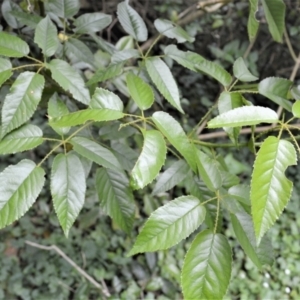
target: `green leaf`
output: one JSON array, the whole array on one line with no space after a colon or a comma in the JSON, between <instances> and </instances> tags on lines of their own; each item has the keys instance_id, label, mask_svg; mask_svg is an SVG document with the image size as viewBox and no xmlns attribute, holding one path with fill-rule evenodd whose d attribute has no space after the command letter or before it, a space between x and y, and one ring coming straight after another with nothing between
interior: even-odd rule
<instances>
[{"instance_id":1,"label":"green leaf","mask_svg":"<svg viewBox=\"0 0 300 300\"><path fill-rule=\"evenodd\" d=\"M96 13L88 13L80 15L74 22L75 27L74 31L77 33L82 34L87 34L91 32L97 32L102 30L108 26L112 21L112 17L109 15L102 13L94 12Z\"/></svg>"},{"instance_id":2,"label":"green leaf","mask_svg":"<svg viewBox=\"0 0 300 300\"><path fill-rule=\"evenodd\" d=\"M140 232L133 247L128 255L133 255L138 253L162 250L169 248L177 244L182 240L186 238L198 228L203 222L205 218L206 210L204 206L202 206L200 200L193 196L182 196L169 202L152 213Z\"/></svg>"},{"instance_id":3,"label":"green leaf","mask_svg":"<svg viewBox=\"0 0 300 300\"><path fill-rule=\"evenodd\" d=\"M174 45L168 45L164 50L165 54L173 59L178 63L183 66L193 71L198 72L202 72L214 78L222 84L222 85L227 86L231 83L232 79L231 75L221 66L213 62L207 60L199 54L193 52L187 51L188 52L181 51Z\"/></svg>"},{"instance_id":4,"label":"green leaf","mask_svg":"<svg viewBox=\"0 0 300 300\"><path fill-rule=\"evenodd\" d=\"M292 112L295 117L300 118L300 101L298 100L296 101L295 102L292 107Z\"/></svg>"},{"instance_id":5,"label":"green leaf","mask_svg":"<svg viewBox=\"0 0 300 300\"><path fill-rule=\"evenodd\" d=\"M151 182L155 179L164 163L166 156L167 148L164 139L162 135L159 131L155 130L149 130L143 131L144 141L142 151L131 173L131 186L135 189L141 189Z\"/></svg>"},{"instance_id":6,"label":"green leaf","mask_svg":"<svg viewBox=\"0 0 300 300\"><path fill-rule=\"evenodd\" d=\"M290 199L292 190L293 183L285 177L286 168L290 165L295 165L297 161L296 151L293 145L289 142L284 140L280 140L274 136L270 136L263 142L255 160L251 184L251 192L250 196L251 200L253 222L258 246L266 231L271 227L280 215Z\"/></svg>"},{"instance_id":7,"label":"green leaf","mask_svg":"<svg viewBox=\"0 0 300 300\"><path fill-rule=\"evenodd\" d=\"M291 102L287 100L287 96L292 84L292 81L282 78L270 77L261 81L258 86L258 90L261 95L263 95L284 108L289 111L291 111L292 106Z\"/></svg>"},{"instance_id":8,"label":"green leaf","mask_svg":"<svg viewBox=\"0 0 300 300\"><path fill-rule=\"evenodd\" d=\"M56 51L57 50L59 45L59 41L57 35L57 29L55 25L52 22L48 15L46 17L39 22L35 30L34 42L40 47L44 55L48 57L53 56Z\"/></svg>"},{"instance_id":9,"label":"green leaf","mask_svg":"<svg viewBox=\"0 0 300 300\"><path fill-rule=\"evenodd\" d=\"M122 170L122 168L119 162L112 152L108 149L89 139L84 137L74 137L69 141L73 146L74 151L75 151L84 157L94 162L107 168L113 169L116 170Z\"/></svg>"},{"instance_id":10,"label":"green leaf","mask_svg":"<svg viewBox=\"0 0 300 300\"><path fill-rule=\"evenodd\" d=\"M219 115L208 122L208 128L232 127L242 126L246 126L255 125L261 123L276 123L278 120L278 116L276 112L270 109L265 107L255 106L242 106L244 107L239 107Z\"/></svg>"},{"instance_id":11,"label":"green leaf","mask_svg":"<svg viewBox=\"0 0 300 300\"><path fill-rule=\"evenodd\" d=\"M105 81L116 77L122 73L124 65L122 61L121 63L113 64L109 65L107 68L103 69L99 69L93 76L86 84L89 86L93 84L103 82Z\"/></svg>"},{"instance_id":12,"label":"green leaf","mask_svg":"<svg viewBox=\"0 0 300 300\"><path fill-rule=\"evenodd\" d=\"M130 147L126 144L118 142L116 143L112 143L111 147L115 155L119 161L123 169L130 172L133 168L137 159L138 159L138 153L136 152Z\"/></svg>"},{"instance_id":13,"label":"green leaf","mask_svg":"<svg viewBox=\"0 0 300 300\"><path fill-rule=\"evenodd\" d=\"M36 167L35 163L29 160L25 159L15 165L11 165L4 169L0 174L0 228L2 228L12 223L17 220L25 214L33 204L44 186L44 179L45 171L40 167Z\"/></svg>"},{"instance_id":14,"label":"green leaf","mask_svg":"<svg viewBox=\"0 0 300 300\"><path fill-rule=\"evenodd\" d=\"M72 94L73 98L85 104L89 104L90 100L90 95L88 89L85 88L84 82L81 76L66 62L62 60L58 59L54 59L49 63L45 65L50 69L53 78L65 91L69 91Z\"/></svg>"},{"instance_id":15,"label":"green leaf","mask_svg":"<svg viewBox=\"0 0 300 300\"><path fill-rule=\"evenodd\" d=\"M125 1L118 4L117 11L118 18L124 30L129 34L136 40L142 42L146 41L148 38L148 32L145 23L141 17L128 3L128 1Z\"/></svg>"},{"instance_id":16,"label":"green leaf","mask_svg":"<svg viewBox=\"0 0 300 300\"><path fill-rule=\"evenodd\" d=\"M105 121L110 121L119 119L123 117L123 113L119 111L107 109L85 109L87 110L82 110L78 111L50 120L50 125L53 126L65 127L74 126L80 125L85 123L88 121L98 121L96 122Z\"/></svg>"},{"instance_id":17,"label":"green leaf","mask_svg":"<svg viewBox=\"0 0 300 300\"><path fill-rule=\"evenodd\" d=\"M212 159L207 155L203 152L195 148L195 155L197 158L197 164L199 173L201 178L204 182L208 189L212 191L217 191L222 185L222 179L220 171L218 168L216 160Z\"/></svg>"},{"instance_id":18,"label":"green leaf","mask_svg":"<svg viewBox=\"0 0 300 300\"><path fill-rule=\"evenodd\" d=\"M240 212L235 214L231 214L231 220L235 234L244 251L256 266L258 269L262 269L262 265L266 264L271 265L273 261L272 254L272 248L269 240L267 239L262 242L257 248L256 241L251 216L244 212Z\"/></svg>"},{"instance_id":19,"label":"green leaf","mask_svg":"<svg viewBox=\"0 0 300 300\"><path fill-rule=\"evenodd\" d=\"M39 102L40 102L45 81L43 76L35 73L26 71L20 74L15 81L12 86L9 93L5 98L2 110L2 122L1 135L2 137L9 132L23 124L28 121L35 111Z\"/></svg>"},{"instance_id":20,"label":"green leaf","mask_svg":"<svg viewBox=\"0 0 300 300\"><path fill-rule=\"evenodd\" d=\"M162 34L167 37L176 39L178 43L183 43L187 41L191 43L193 43L195 39L195 38L192 37L181 27L168 20L159 18L154 21L154 25L157 30Z\"/></svg>"},{"instance_id":21,"label":"green leaf","mask_svg":"<svg viewBox=\"0 0 300 300\"><path fill-rule=\"evenodd\" d=\"M255 36L256 37L259 26L259 23L255 16L258 11L258 0L249 0L250 8L249 12L248 25L247 23L248 34L250 41L254 40Z\"/></svg>"},{"instance_id":22,"label":"green leaf","mask_svg":"<svg viewBox=\"0 0 300 300\"><path fill-rule=\"evenodd\" d=\"M67 55L71 62L85 62L89 64L93 64L94 60L94 58L93 54L90 49L86 44L79 40L75 38L68 38L68 40L64 43L65 51L66 55Z\"/></svg>"},{"instance_id":23,"label":"green leaf","mask_svg":"<svg viewBox=\"0 0 300 300\"><path fill-rule=\"evenodd\" d=\"M68 233L84 204L86 187L85 174L83 167L79 159L76 155L71 153L65 154L60 153L56 156L53 161L51 173L51 192L53 199L54 208L61 226L67 238Z\"/></svg>"},{"instance_id":24,"label":"green leaf","mask_svg":"<svg viewBox=\"0 0 300 300\"><path fill-rule=\"evenodd\" d=\"M184 113L181 106L180 101L178 87L169 68L160 58L156 57L146 59L146 68L149 75L159 91L170 103L172 105L176 108L181 112Z\"/></svg>"},{"instance_id":25,"label":"green leaf","mask_svg":"<svg viewBox=\"0 0 300 300\"><path fill-rule=\"evenodd\" d=\"M9 34L4 32L0 32L0 55L10 57L22 57L28 55L29 51L29 47L27 43L18 37Z\"/></svg>"},{"instance_id":26,"label":"green leaf","mask_svg":"<svg viewBox=\"0 0 300 300\"><path fill-rule=\"evenodd\" d=\"M47 110L49 120L50 120L49 124L55 132L56 132L60 135L65 135L69 132L70 128L71 127L60 127L54 126L51 122L52 119L62 117L60 116L66 115L70 112L69 111L65 103L60 100L57 95L56 93L51 96L48 102L48 112Z\"/></svg>"},{"instance_id":27,"label":"green leaf","mask_svg":"<svg viewBox=\"0 0 300 300\"><path fill-rule=\"evenodd\" d=\"M96 188L100 202L101 206L104 210L113 220L122 229L127 233L130 234L131 232L134 219L135 210L135 206L132 193L129 187L129 182L127 178L124 173L109 169L101 168L97 170L96 177Z\"/></svg>"},{"instance_id":28,"label":"green leaf","mask_svg":"<svg viewBox=\"0 0 300 300\"><path fill-rule=\"evenodd\" d=\"M10 60L6 59L0 57L0 88L4 82L12 76L13 72L11 70L12 66Z\"/></svg>"},{"instance_id":29,"label":"green leaf","mask_svg":"<svg viewBox=\"0 0 300 300\"><path fill-rule=\"evenodd\" d=\"M154 94L152 88L146 83L138 76L132 73L128 73L126 80L127 85L130 95L135 102L141 110L145 110L151 107L154 101Z\"/></svg>"},{"instance_id":30,"label":"green leaf","mask_svg":"<svg viewBox=\"0 0 300 300\"><path fill-rule=\"evenodd\" d=\"M160 175L159 176L155 185L152 192L152 195L156 195L163 192L167 191L171 189L179 183L186 178L190 169L189 167L184 160L180 160L176 162L173 165L167 169Z\"/></svg>"},{"instance_id":31,"label":"green leaf","mask_svg":"<svg viewBox=\"0 0 300 300\"><path fill-rule=\"evenodd\" d=\"M248 185L242 184L238 184L240 185L233 186L228 189L228 194L240 202L246 204L244 205L250 206L250 188Z\"/></svg>"},{"instance_id":32,"label":"green leaf","mask_svg":"<svg viewBox=\"0 0 300 300\"><path fill-rule=\"evenodd\" d=\"M183 293L185 299L222 299L226 292L230 280L231 274L232 252L226 237L220 234L214 234L209 230L205 230L197 235L186 255L182 269L181 282Z\"/></svg>"},{"instance_id":33,"label":"green leaf","mask_svg":"<svg viewBox=\"0 0 300 300\"><path fill-rule=\"evenodd\" d=\"M12 12L17 11L21 11L21 10L20 6L15 3L13 2L15 1L8 0L4 0L1 6L2 17L11 28L16 29L20 28L20 25L18 21L14 16L12 13Z\"/></svg>"},{"instance_id":34,"label":"green leaf","mask_svg":"<svg viewBox=\"0 0 300 300\"><path fill-rule=\"evenodd\" d=\"M43 133L41 129L37 126L31 124L27 124L13 131L5 136L0 142L0 154L13 154L19 152L26 151L34 148L43 143L43 138L42 140Z\"/></svg>"},{"instance_id":35,"label":"green leaf","mask_svg":"<svg viewBox=\"0 0 300 300\"><path fill-rule=\"evenodd\" d=\"M79 11L80 7L80 5L79 0L50 0L46 1L46 3L47 6L49 11L53 13L59 17L65 18L69 18L74 16Z\"/></svg>"},{"instance_id":36,"label":"green leaf","mask_svg":"<svg viewBox=\"0 0 300 300\"><path fill-rule=\"evenodd\" d=\"M182 128L180 124L172 117L168 114L160 111L161 112L156 112L152 115L152 119L157 127L168 140L180 153L185 159L195 173L197 169L197 165L194 153L194 150L188 138Z\"/></svg>"},{"instance_id":37,"label":"green leaf","mask_svg":"<svg viewBox=\"0 0 300 300\"><path fill-rule=\"evenodd\" d=\"M138 50L134 49L126 49L124 50L115 52L112 56L111 59L112 64L116 64L122 62L124 62L129 59L134 58L139 58L140 56L140 54Z\"/></svg>"},{"instance_id":38,"label":"green leaf","mask_svg":"<svg viewBox=\"0 0 300 300\"><path fill-rule=\"evenodd\" d=\"M42 19L43 18L38 15L32 14L25 13L27 12L12 10L14 11L10 11L10 14L16 18L22 25L25 25L32 29L34 29L36 28L38 24Z\"/></svg>"},{"instance_id":39,"label":"green leaf","mask_svg":"<svg viewBox=\"0 0 300 300\"><path fill-rule=\"evenodd\" d=\"M233 70L234 76L238 79L243 82L250 82L258 80L258 77L255 76L251 74L246 65L243 58L241 57L239 57L235 62L233 66Z\"/></svg>"},{"instance_id":40,"label":"green leaf","mask_svg":"<svg viewBox=\"0 0 300 300\"><path fill-rule=\"evenodd\" d=\"M282 37L285 27L285 12L286 8L284 2L281 0L262 0L262 2L266 19L268 24L269 30L274 40L278 42L282 43Z\"/></svg>"},{"instance_id":41,"label":"green leaf","mask_svg":"<svg viewBox=\"0 0 300 300\"><path fill-rule=\"evenodd\" d=\"M123 103L119 97L115 94L105 89L101 88L96 88L91 100L89 107L97 109L104 108L113 110L120 111L122 112L124 107Z\"/></svg>"}]
</instances>

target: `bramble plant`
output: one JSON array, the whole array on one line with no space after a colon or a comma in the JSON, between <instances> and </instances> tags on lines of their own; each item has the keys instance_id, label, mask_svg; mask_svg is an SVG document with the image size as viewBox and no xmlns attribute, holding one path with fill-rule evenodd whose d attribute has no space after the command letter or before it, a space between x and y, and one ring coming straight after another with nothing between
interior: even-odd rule
<instances>
[{"instance_id":1,"label":"bramble plant","mask_svg":"<svg viewBox=\"0 0 300 300\"><path fill-rule=\"evenodd\" d=\"M34 1L21 7L6 0L2 4L3 17L12 30L0 31L0 86L10 87L2 104L0 154L4 155L24 152L24 158L29 151L44 143L52 145L49 152L38 162L25 158L16 164L7 166L0 174L0 228L5 227L22 217L36 201L45 183L44 163L48 160L52 163L51 172L47 177L50 183L53 205L66 237L85 202L86 182L94 162L99 167L93 175L101 207L121 229L130 235L135 217L134 190L142 189L156 180L152 195L163 193L182 183L186 193L154 211L138 234L129 255L170 248L193 233L199 231L186 254L181 273L181 285L185 299L222 299L226 292L231 278L232 252L228 240L222 233L221 221L223 213L229 213L236 237L245 252L259 269L266 264L272 264L272 246L265 234L279 217L290 199L293 185L284 174L289 166L297 164L297 153L300 149L293 131L300 129L296 123L300 115L300 87L293 87L293 78L268 77L261 81L249 71L246 60L240 57L234 62L232 74L219 65L194 52L180 50L176 44L168 44L160 55L152 56L152 49L163 36L179 43L193 42L194 38L173 21L158 19L153 22L158 33L146 50L141 47L141 42L149 41L147 28L142 18L127 1L119 3L117 9L118 20L127 34L114 46L96 34L111 24L112 16L102 13L88 13L75 17L80 8L79 0L62 0ZM217 102L205 115L191 132L185 132L176 112L172 115L163 110L162 98L180 113L184 114L179 89L168 64L171 60L194 72L200 72L214 78L223 88ZM233 174L217 149L249 147L255 158L250 184ZM270 33L275 41L281 42L284 31L285 6L282 0L261 0ZM223 128L231 141L225 144L204 142L198 138L197 129L207 123L208 128ZM258 7L258 0L250 0L248 31L251 43L255 39L259 25L255 17ZM277 112L267 107L255 106L244 97L250 93L258 93L280 106ZM49 134L45 137L40 126L35 124L34 112L47 105L44 127ZM248 143L238 142L242 126L251 127L251 137ZM264 132L257 132L256 126L262 123L272 124ZM171 157L174 162L170 167L164 167ZM217 108L219 113L215 118L210 117ZM133 145L141 150L139 154L132 149ZM296 68L300 66L296 56ZM227 1L219 1L222 6Z\"/></svg>"}]
</instances>

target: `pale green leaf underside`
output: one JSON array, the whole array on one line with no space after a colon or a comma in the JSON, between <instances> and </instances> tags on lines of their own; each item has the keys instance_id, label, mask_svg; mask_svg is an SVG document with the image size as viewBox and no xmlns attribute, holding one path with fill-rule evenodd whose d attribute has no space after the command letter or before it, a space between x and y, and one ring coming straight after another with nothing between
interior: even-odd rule
<instances>
[{"instance_id":1,"label":"pale green leaf underside","mask_svg":"<svg viewBox=\"0 0 300 300\"><path fill-rule=\"evenodd\" d=\"M128 3L128 1L125 1L118 4L117 11L118 18L124 30L129 34L136 40L142 42L146 41L148 37L148 32L144 21L141 17Z\"/></svg>"},{"instance_id":2,"label":"pale green leaf underside","mask_svg":"<svg viewBox=\"0 0 300 300\"><path fill-rule=\"evenodd\" d=\"M266 19L268 24L269 30L274 40L278 42L282 42L282 37L285 27L285 7L286 9L284 2L281 0L262 0L262 2Z\"/></svg>"},{"instance_id":3,"label":"pale green leaf underside","mask_svg":"<svg viewBox=\"0 0 300 300\"><path fill-rule=\"evenodd\" d=\"M141 189L151 182L155 179L164 163L166 156L167 148L164 139L162 135L159 131L155 130L148 130L143 132L144 140L142 151L131 173L131 184L134 189Z\"/></svg>"},{"instance_id":4,"label":"pale green leaf underside","mask_svg":"<svg viewBox=\"0 0 300 300\"><path fill-rule=\"evenodd\" d=\"M2 120L1 137L5 136L9 132L13 130L28 121L35 111L39 102L40 102L45 81L43 76L32 72L27 71L20 74L15 81L11 87L10 91L5 98L2 110Z\"/></svg>"},{"instance_id":5,"label":"pale green leaf underside","mask_svg":"<svg viewBox=\"0 0 300 300\"><path fill-rule=\"evenodd\" d=\"M258 0L249 0L249 5L250 5L248 22L247 26L249 39L252 40L254 39L257 33L259 27L259 23L255 16L258 10Z\"/></svg>"},{"instance_id":6,"label":"pale green leaf underside","mask_svg":"<svg viewBox=\"0 0 300 300\"><path fill-rule=\"evenodd\" d=\"M4 32L0 32L0 56L15 57L22 57L28 55L29 51L29 47L27 43L18 37Z\"/></svg>"},{"instance_id":7,"label":"pale green leaf underside","mask_svg":"<svg viewBox=\"0 0 300 300\"><path fill-rule=\"evenodd\" d=\"M258 77L255 76L251 74L246 65L242 57L239 57L235 62L233 66L233 70L234 76L238 79L243 82L250 82L258 80Z\"/></svg>"},{"instance_id":8,"label":"pale green leaf underside","mask_svg":"<svg viewBox=\"0 0 300 300\"><path fill-rule=\"evenodd\" d=\"M258 88L259 93L270 99L274 102L286 109L286 110L291 111L292 106L291 102L287 100L288 93L290 88L293 82L284 78L268 77L270 78L266 78L259 83Z\"/></svg>"},{"instance_id":9,"label":"pale green leaf underside","mask_svg":"<svg viewBox=\"0 0 300 300\"><path fill-rule=\"evenodd\" d=\"M232 127L243 126L248 126L255 125L261 123L276 123L278 120L278 116L276 112L270 109L265 107L255 106L242 106L244 107L239 107L219 115L208 122L208 128Z\"/></svg>"},{"instance_id":10,"label":"pale green leaf underside","mask_svg":"<svg viewBox=\"0 0 300 300\"><path fill-rule=\"evenodd\" d=\"M257 244L259 244L264 234L274 223L280 215L290 199L292 190L293 183L285 177L285 172L288 166L296 164L297 160L296 152L294 147L289 141L281 140L273 136L269 136L263 143L257 155L254 165L251 184L251 194L250 194L252 210L252 214Z\"/></svg>"},{"instance_id":11,"label":"pale green leaf underside","mask_svg":"<svg viewBox=\"0 0 300 300\"><path fill-rule=\"evenodd\" d=\"M187 237L201 225L205 218L206 211L204 206L202 206L200 200L193 196L183 196L169 202L152 213L139 234L132 249L131 250L128 255L133 255L137 253L148 252L167 249L175 245Z\"/></svg>"},{"instance_id":12,"label":"pale green leaf underside","mask_svg":"<svg viewBox=\"0 0 300 300\"><path fill-rule=\"evenodd\" d=\"M84 169L78 157L74 153L63 154L61 153L56 156L53 161L51 173L51 192L53 199L54 208L61 226L66 236L68 236L69 231L83 206L85 198L86 185Z\"/></svg>"},{"instance_id":13,"label":"pale green leaf underside","mask_svg":"<svg viewBox=\"0 0 300 300\"><path fill-rule=\"evenodd\" d=\"M119 111L107 109L85 109L87 110L82 110L78 111L50 120L50 125L58 126L63 127L74 126L83 124L87 122L88 121L110 121L119 119L123 117L123 113Z\"/></svg>"},{"instance_id":14,"label":"pale green leaf underside","mask_svg":"<svg viewBox=\"0 0 300 300\"><path fill-rule=\"evenodd\" d=\"M179 93L178 87L168 66L161 59L157 57L153 57L146 60L146 68L149 75L151 79L157 88L160 92L166 99L172 105L176 108L182 113L184 113L181 106L180 102Z\"/></svg>"},{"instance_id":15,"label":"pale green leaf underside","mask_svg":"<svg viewBox=\"0 0 300 300\"><path fill-rule=\"evenodd\" d=\"M152 88L138 76L132 73L129 73L126 77L126 81L129 92L132 98L141 110L145 110L151 107L154 101L154 94Z\"/></svg>"},{"instance_id":16,"label":"pale green leaf underside","mask_svg":"<svg viewBox=\"0 0 300 300\"><path fill-rule=\"evenodd\" d=\"M13 154L19 152L26 151L34 148L43 143L42 137L43 133L39 127L32 124L27 124L13 131L5 136L0 142L0 154Z\"/></svg>"},{"instance_id":17,"label":"pale green leaf underside","mask_svg":"<svg viewBox=\"0 0 300 300\"><path fill-rule=\"evenodd\" d=\"M104 108L119 111L123 111L124 105L123 107L123 103L121 100L117 95L110 91L102 88L96 88L91 100L90 105L89 105L91 108L98 109Z\"/></svg>"},{"instance_id":18,"label":"pale green leaf underside","mask_svg":"<svg viewBox=\"0 0 300 300\"><path fill-rule=\"evenodd\" d=\"M194 151L192 146L189 140L181 126L174 118L167 113L160 111L161 112L156 112L152 115L152 119L156 126L173 146L174 146L185 159L192 169L195 173L197 169L197 164L194 155Z\"/></svg>"},{"instance_id":19,"label":"pale green leaf underside","mask_svg":"<svg viewBox=\"0 0 300 300\"><path fill-rule=\"evenodd\" d=\"M113 220L116 224L128 234L131 232L134 219L135 210L135 206L132 193L129 187L129 180L123 172L102 168L97 170L96 177L96 187L101 206L104 210Z\"/></svg>"},{"instance_id":20,"label":"pale green leaf underside","mask_svg":"<svg viewBox=\"0 0 300 300\"><path fill-rule=\"evenodd\" d=\"M82 78L76 70L71 67L68 63L62 60L58 59L53 59L50 63L46 64L50 70L53 78L65 91L69 91L72 94L73 98L85 104L89 104L90 100L90 95L88 90L85 86L84 82Z\"/></svg>"},{"instance_id":21,"label":"pale green leaf underside","mask_svg":"<svg viewBox=\"0 0 300 300\"><path fill-rule=\"evenodd\" d=\"M33 204L41 191L44 184L44 170L40 167L36 167L35 163L29 160L25 159L15 165L11 165L4 169L0 174L0 228L2 228L12 223L17 220L25 214Z\"/></svg>"},{"instance_id":22,"label":"pale green leaf underside","mask_svg":"<svg viewBox=\"0 0 300 300\"><path fill-rule=\"evenodd\" d=\"M205 230L197 235L186 255L182 270L181 282L183 293L185 299L222 299L226 292L230 280L231 274L232 252L226 237L220 234L214 234L209 230Z\"/></svg>"},{"instance_id":23,"label":"pale green leaf underside","mask_svg":"<svg viewBox=\"0 0 300 300\"><path fill-rule=\"evenodd\" d=\"M113 169L116 170L122 170L122 168L119 162L113 153L108 149L89 139L84 137L75 137L70 140L70 142L73 146L73 149L78 153L84 157L94 162L107 168Z\"/></svg>"}]
</instances>

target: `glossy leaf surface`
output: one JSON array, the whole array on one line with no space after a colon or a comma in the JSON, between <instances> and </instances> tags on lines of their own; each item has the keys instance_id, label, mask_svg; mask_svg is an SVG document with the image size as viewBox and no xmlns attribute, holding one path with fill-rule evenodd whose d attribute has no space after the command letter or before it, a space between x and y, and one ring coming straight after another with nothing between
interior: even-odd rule
<instances>
[{"instance_id":1,"label":"glossy leaf surface","mask_svg":"<svg viewBox=\"0 0 300 300\"><path fill-rule=\"evenodd\" d=\"M141 230L137 238L133 247L129 253L129 255L133 255L137 253L154 251L167 249L175 245L187 237L201 225L205 218L206 211L204 206L202 206L200 200L193 196L181 196L154 211L149 218Z\"/></svg>"},{"instance_id":2,"label":"glossy leaf surface","mask_svg":"<svg viewBox=\"0 0 300 300\"><path fill-rule=\"evenodd\" d=\"M281 140L273 136L269 136L263 143L257 155L254 165L251 184L251 196L252 214L257 244L259 244L264 234L274 223L281 214L290 199L292 190L293 183L285 177L285 172L288 166L296 164L297 160L296 152L294 147L289 141Z\"/></svg>"},{"instance_id":3,"label":"glossy leaf surface","mask_svg":"<svg viewBox=\"0 0 300 300\"><path fill-rule=\"evenodd\" d=\"M101 88L96 88L91 100L90 105L89 105L91 108L98 109L104 108L119 111L123 111L123 103L119 97L119 96L108 90Z\"/></svg>"},{"instance_id":4,"label":"glossy leaf surface","mask_svg":"<svg viewBox=\"0 0 300 300\"><path fill-rule=\"evenodd\" d=\"M26 56L29 52L29 47L27 43L18 37L9 34L4 32L0 32L0 54L1 56L14 57L21 57Z\"/></svg>"}]
</instances>

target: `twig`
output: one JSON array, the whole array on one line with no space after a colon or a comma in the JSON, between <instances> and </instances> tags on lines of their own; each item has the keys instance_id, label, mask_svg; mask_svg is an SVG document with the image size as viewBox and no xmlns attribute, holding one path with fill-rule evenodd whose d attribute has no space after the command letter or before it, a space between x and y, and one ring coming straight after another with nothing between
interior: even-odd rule
<instances>
[{"instance_id":1,"label":"twig","mask_svg":"<svg viewBox=\"0 0 300 300\"><path fill-rule=\"evenodd\" d=\"M82 269L70 258L59 248L55 245L47 246L42 245L29 241L26 240L25 243L33 247L49 251L53 250L58 254L64 259L73 267L84 277L92 284L102 292L104 296L109 297L111 296L107 288L106 284L102 285L99 283Z\"/></svg>"}]
</instances>

